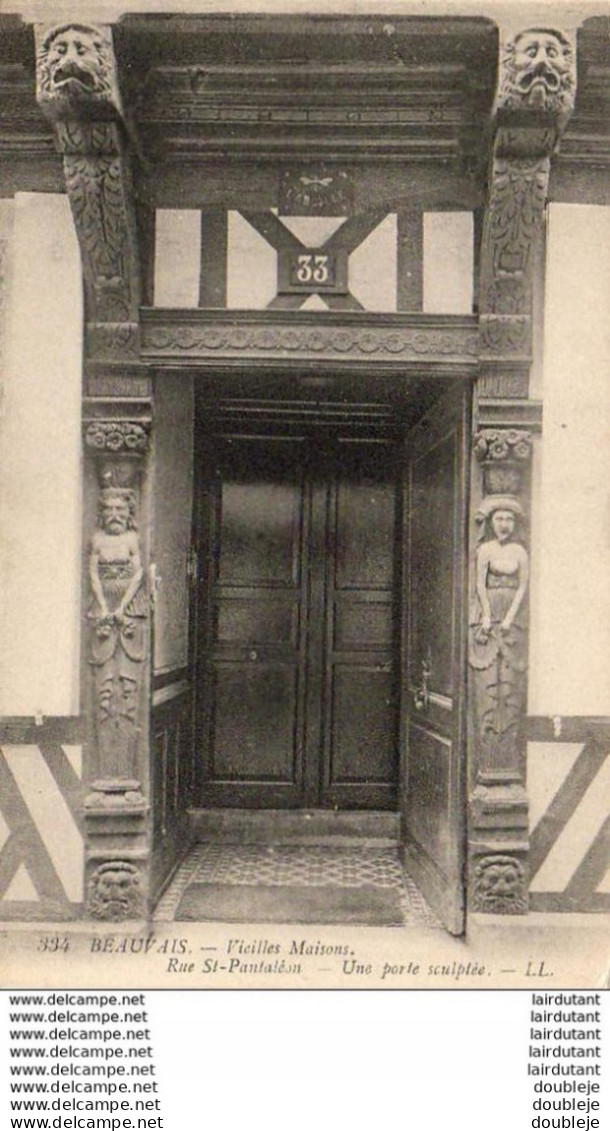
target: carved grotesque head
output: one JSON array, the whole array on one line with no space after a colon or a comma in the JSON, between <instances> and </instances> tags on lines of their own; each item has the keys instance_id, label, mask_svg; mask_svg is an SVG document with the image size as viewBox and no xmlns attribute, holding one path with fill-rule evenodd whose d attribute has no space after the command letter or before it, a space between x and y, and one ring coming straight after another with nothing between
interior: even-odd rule
<instances>
[{"instance_id":1,"label":"carved grotesque head","mask_svg":"<svg viewBox=\"0 0 610 1131\"><path fill-rule=\"evenodd\" d=\"M476 903L481 909L503 913L517 908L523 900L524 873L519 861L511 856L497 855L483 860L477 867L475 872L476 886Z\"/></svg>"},{"instance_id":2,"label":"carved grotesque head","mask_svg":"<svg viewBox=\"0 0 610 1131\"><path fill-rule=\"evenodd\" d=\"M88 25L74 23L53 28L39 41L37 63L38 99L46 111L60 117L70 113L88 111L92 113L113 106L118 109L118 90L111 42L107 32Z\"/></svg>"},{"instance_id":3,"label":"carved grotesque head","mask_svg":"<svg viewBox=\"0 0 610 1131\"><path fill-rule=\"evenodd\" d=\"M125 861L117 861L103 864L95 870L91 877L89 885L89 908L92 915L96 918L115 921L138 917L142 913L140 893L140 879L137 866Z\"/></svg>"},{"instance_id":4,"label":"carved grotesque head","mask_svg":"<svg viewBox=\"0 0 610 1131\"><path fill-rule=\"evenodd\" d=\"M498 98L498 107L508 109L522 109L560 114L569 113L573 108L576 81L574 54L569 41L558 31L541 28L533 28L521 32L506 43L502 60L501 77Z\"/></svg>"}]
</instances>

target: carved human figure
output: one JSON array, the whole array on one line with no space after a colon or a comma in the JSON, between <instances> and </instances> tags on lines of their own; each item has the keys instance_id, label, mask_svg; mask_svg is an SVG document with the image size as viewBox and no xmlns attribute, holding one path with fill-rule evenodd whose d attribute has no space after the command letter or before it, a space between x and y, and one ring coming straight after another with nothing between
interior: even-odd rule
<instances>
[{"instance_id":1,"label":"carved human figure","mask_svg":"<svg viewBox=\"0 0 610 1131\"><path fill-rule=\"evenodd\" d=\"M575 75L574 54L568 39L559 31L543 28L532 28L523 31L507 42L503 54L498 106L510 109L529 109L561 114L570 112L573 107L575 87Z\"/></svg>"},{"instance_id":2,"label":"carved human figure","mask_svg":"<svg viewBox=\"0 0 610 1131\"><path fill-rule=\"evenodd\" d=\"M481 741L491 755L502 760L503 744L513 742L524 708L525 686L524 674L527 667L527 620L526 599L529 577L528 552L518 538L518 527L524 516L518 500L509 496L487 496L479 510L479 518L483 525L483 540L476 553L475 592L470 626L469 647L469 661L474 674L477 722Z\"/></svg>"},{"instance_id":3,"label":"carved human figure","mask_svg":"<svg viewBox=\"0 0 610 1131\"><path fill-rule=\"evenodd\" d=\"M39 45L38 56L38 96L47 111L54 111L59 114L95 106L113 104L118 108L118 95L111 42L103 30L86 24L71 23L52 28L43 38Z\"/></svg>"},{"instance_id":4,"label":"carved human figure","mask_svg":"<svg viewBox=\"0 0 610 1131\"><path fill-rule=\"evenodd\" d=\"M133 747L141 669L145 656L147 611L140 548L135 521L135 493L129 488L108 487L99 492L99 528L92 537L89 558L89 577L93 599L89 614L92 626L89 662L95 670L99 750L104 776L129 777L132 772Z\"/></svg>"},{"instance_id":5,"label":"carved human figure","mask_svg":"<svg viewBox=\"0 0 610 1131\"><path fill-rule=\"evenodd\" d=\"M92 590L98 605L97 619L118 622L124 618L141 585L143 574L138 537L136 532L135 515L135 495L131 489L109 487L101 491L99 501L99 529L93 534L89 563L89 571Z\"/></svg>"}]
</instances>

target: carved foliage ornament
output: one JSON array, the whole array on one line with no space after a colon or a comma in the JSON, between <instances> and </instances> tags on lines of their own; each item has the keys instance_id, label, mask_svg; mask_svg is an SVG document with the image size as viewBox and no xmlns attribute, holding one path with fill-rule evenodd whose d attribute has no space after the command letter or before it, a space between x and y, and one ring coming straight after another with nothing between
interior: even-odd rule
<instances>
[{"instance_id":1,"label":"carved foliage ornament","mask_svg":"<svg viewBox=\"0 0 610 1131\"><path fill-rule=\"evenodd\" d=\"M143 897L139 870L135 864L125 861L118 860L101 864L92 874L89 881L89 911L94 918L103 920L120 921L142 917L143 911Z\"/></svg>"},{"instance_id":2,"label":"carved foliage ornament","mask_svg":"<svg viewBox=\"0 0 610 1131\"><path fill-rule=\"evenodd\" d=\"M48 117L57 120L72 116L108 117L109 111L121 112L119 91L110 28L74 22L47 29L37 29L37 99Z\"/></svg>"},{"instance_id":3,"label":"carved foliage ornament","mask_svg":"<svg viewBox=\"0 0 610 1131\"><path fill-rule=\"evenodd\" d=\"M495 272L513 273L527 270L531 246L537 234L542 218L546 200L549 171L549 160L547 156L536 160L519 158L507 159L498 157L493 162L493 191L490 210L490 236L493 241Z\"/></svg>"},{"instance_id":4,"label":"carved foliage ornament","mask_svg":"<svg viewBox=\"0 0 610 1131\"><path fill-rule=\"evenodd\" d=\"M567 115L573 110L576 82L576 73L574 52L568 38L557 30L542 28L531 28L520 32L505 44L501 62L500 79L497 104L499 109L510 110L523 110L538 113L543 112L560 116Z\"/></svg>"},{"instance_id":5,"label":"carved foliage ornament","mask_svg":"<svg viewBox=\"0 0 610 1131\"><path fill-rule=\"evenodd\" d=\"M126 322L135 317L137 297L134 293L131 262L132 248L128 220L128 206L125 195L125 166L121 157L109 155L73 155L64 155L64 170L69 197L81 245L87 301L87 317L89 321L117 323Z\"/></svg>"}]
</instances>

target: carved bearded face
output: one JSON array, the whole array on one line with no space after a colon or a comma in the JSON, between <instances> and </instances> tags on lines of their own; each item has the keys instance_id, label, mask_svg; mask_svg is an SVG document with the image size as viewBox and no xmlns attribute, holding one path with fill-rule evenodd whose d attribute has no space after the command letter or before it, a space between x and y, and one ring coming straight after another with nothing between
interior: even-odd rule
<instances>
[{"instance_id":1,"label":"carved bearded face","mask_svg":"<svg viewBox=\"0 0 610 1131\"><path fill-rule=\"evenodd\" d=\"M110 534L119 534L124 533L128 530L129 514L129 508L127 502L119 496L109 496L104 502L102 510L102 522L104 530Z\"/></svg>"},{"instance_id":2,"label":"carved bearded face","mask_svg":"<svg viewBox=\"0 0 610 1131\"><path fill-rule=\"evenodd\" d=\"M135 498L131 491L106 488L100 493L98 515L99 525L107 534L119 535L135 528L134 518Z\"/></svg>"},{"instance_id":3,"label":"carved bearded face","mask_svg":"<svg viewBox=\"0 0 610 1131\"><path fill-rule=\"evenodd\" d=\"M499 99L500 105L512 108L526 108L550 112L567 111L573 105L575 81L573 52L568 42L560 33L545 29L531 29L521 33L506 45L503 62L503 76Z\"/></svg>"},{"instance_id":4,"label":"carved bearded face","mask_svg":"<svg viewBox=\"0 0 610 1131\"><path fill-rule=\"evenodd\" d=\"M39 51L38 65L39 69L38 77L40 93L44 100L62 105L106 103L113 100L113 71L111 51L101 32L87 25L73 24L54 29L44 40Z\"/></svg>"},{"instance_id":5,"label":"carved bearded face","mask_svg":"<svg viewBox=\"0 0 610 1131\"><path fill-rule=\"evenodd\" d=\"M119 862L101 866L92 877L90 887L90 910L95 917L117 921L131 917L135 917L139 909L139 877L134 866L126 863Z\"/></svg>"},{"instance_id":6,"label":"carved bearded face","mask_svg":"<svg viewBox=\"0 0 610 1131\"><path fill-rule=\"evenodd\" d=\"M521 867L517 860L507 857L500 856L483 862L476 868L477 893L480 901L487 910L504 910L520 902L522 890L523 875Z\"/></svg>"}]
</instances>

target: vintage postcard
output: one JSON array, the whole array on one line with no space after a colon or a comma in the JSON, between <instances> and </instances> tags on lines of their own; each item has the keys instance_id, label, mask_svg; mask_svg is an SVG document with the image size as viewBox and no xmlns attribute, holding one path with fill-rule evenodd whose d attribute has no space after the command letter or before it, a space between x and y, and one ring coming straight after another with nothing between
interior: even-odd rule
<instances>
[{"instance_id":1,"label":"vintage postcard","mask_svg":"<svg viewBox=\"0 0 610 1131\"><path fill-rule=\"evenodd\" d=\"M610 979L610 330L610 19L605 3L241 0L68 3L3 1L0 10L0 976L2 986L101 986L195 988L599 988Z\"/></svg>"}]
</instances>

